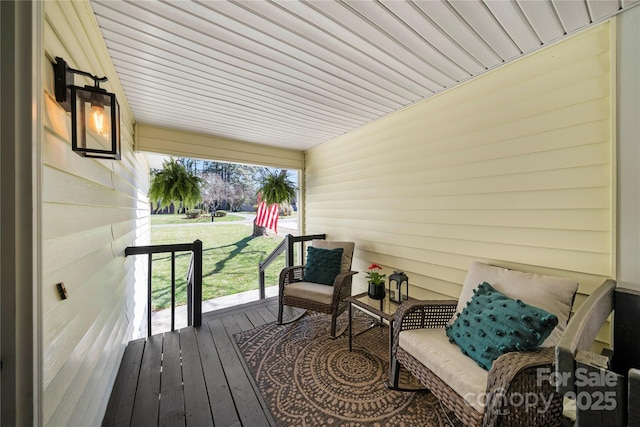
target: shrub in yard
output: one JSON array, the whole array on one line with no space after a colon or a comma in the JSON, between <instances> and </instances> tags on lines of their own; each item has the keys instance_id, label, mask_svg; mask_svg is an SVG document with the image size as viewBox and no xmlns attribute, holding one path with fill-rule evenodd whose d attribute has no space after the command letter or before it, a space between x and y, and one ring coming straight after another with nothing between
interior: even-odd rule
<instances>
[{"instance_id":1,"label":"shrub in yard","mask_svg":"<svg viewBox=\"0 0 640 427\"><path fill-rule=\"evenodd\" d=\"M282 216L290 216L293 214L293 210L290 204L286 202L279 205L279 215Z\"/></svg>"},{"instance_id":2,"label":"shrub in yard","mask_svg":"<svg viewBox=\"0 0 640 427\"><path fill-rule=\"evenodd\" d=\"M223 210L216 210L214 214L215 217L223 217L227 216L227 212Z\"/></svg>"},{"instance_id":3,"label":"shrub in yard","mask_svg":"<svg viewBox=\"0 0 640 427\"><path fill-rule=\"evenodd\" d=\"M202 210L198 209L191 209L186 212L186 217L190 219L198 218L202 213Z\"/></svg>"}]
</instances>

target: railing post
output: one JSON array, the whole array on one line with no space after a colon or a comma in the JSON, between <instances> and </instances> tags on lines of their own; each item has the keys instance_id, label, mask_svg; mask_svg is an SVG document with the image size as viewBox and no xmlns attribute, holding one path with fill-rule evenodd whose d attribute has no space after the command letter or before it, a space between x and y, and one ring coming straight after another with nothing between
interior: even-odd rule
<instances>
[{"instance_id":1,"label":"railing post","mask_svg":"<svg viewBox=\"0 0 640 427\"><path fill-rule=\"evenodd\" d=\"M259 299L264 299L266 298L265 285L265 273L262 262L259 262Z\"/></svg>"},{"instance_id":2,"label":"railing post","mask_svg":"<svg viewBox=\"0 0 640 427\"><path fill-rule=\"evenodd\" d=\"M293 248L294 242L291 234L287 234L285 238L286 240L286 267L290 267L294 265L293 263L294 261L294 252Z\"/></svg>"},{"instance_id":3,"label":"railing post","mask_svg":"<svg viewBox=\"0 0 640 427\"><path fill-rule=\"evenodd\" d=\"M193 241L194 263L194 274L193 307L193 326L197 327L201 326L202 310L202 241L198 240Z\"/></svg>"},{"instance_id":4,"label":"railing post","mask_svg":"<svg viewBox=\"0 0 640 427\"><path fill-rule=\"evenodd\" d=\"M193 284L188 282L187 285L187 326L193 326L193 288Z\"/></svg>"},{"instance_id":5,"label":"railing post","mask_svg":"<svg viewBox=\"0 0 640 427\"><path fill-rule=\"evenodd\" d=\"M152 329L152 317L151 319L152 310L152 255L150 252L148 255L148 282L147 305L147 336L150 337Z\"/></svg>"},{"instance_id":6,"label":"railing post","mask_svg":"<svg viewBox=\"0 0 640 427\"><path fill-rule=\"evenodd\" d=\"M175 327L175 251L172 251L171 254L171 331L174 331Z\"/></svg>"}]
</instances>

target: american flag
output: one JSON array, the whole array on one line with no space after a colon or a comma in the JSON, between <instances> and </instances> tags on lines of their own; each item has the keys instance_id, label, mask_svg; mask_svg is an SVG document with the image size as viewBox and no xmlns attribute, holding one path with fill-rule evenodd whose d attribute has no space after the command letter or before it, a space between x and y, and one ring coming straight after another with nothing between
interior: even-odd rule
<instances>
[{"instance_id":1,"label":"american flag","mask_svg":"<svg viewBox=\"0 0 640 427\"><path fill-rule=\"evenodd\" d=\"M273 230L277 233L278 211L278 204L274 204L267 206L266 203L260 201L260 196L259 194L258 199L259 206L258 207L256 219L256 225L269 228Z\"/></svg>"}]
</instances>

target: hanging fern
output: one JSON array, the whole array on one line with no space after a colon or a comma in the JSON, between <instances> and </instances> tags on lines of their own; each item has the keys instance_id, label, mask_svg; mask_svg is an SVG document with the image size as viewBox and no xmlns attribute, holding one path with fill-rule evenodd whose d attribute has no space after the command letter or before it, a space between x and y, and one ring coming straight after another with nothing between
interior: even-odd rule
<instances>
[{"instance_id":1,"label":"hanging fern","mask_svg":"<svg viewBox=\"0 0 640 427\"><path fill-rule=\"evenodd\" d=\"M202 179L187 170L185 166L171 157L168 161L163 161L163 169L151 173L151 181L148 195L152 203L157 201L160 207L166 207L173 203L179 203L182 207L187 208L194 207L202 201L200 191L203 183Z\"/></svg>"},{"instance_id":2,"label":"hanging fern","mask_svg":"<svg viewBox=\"0 0 640 427\"><path fill-rule=\"evenodd\" d=\"M267 205L278 204L286 202L290 202L296 199L296 186L287 176L287 171L283 169L279 171L266 170L260 178L259 183L258 193L261 194L261 198Z\"/></svg>"}]
</instances>

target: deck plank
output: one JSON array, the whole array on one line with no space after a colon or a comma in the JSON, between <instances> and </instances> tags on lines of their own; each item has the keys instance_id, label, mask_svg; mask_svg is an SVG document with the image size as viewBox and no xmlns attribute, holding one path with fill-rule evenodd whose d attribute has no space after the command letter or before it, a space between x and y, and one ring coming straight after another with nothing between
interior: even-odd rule
<instances>
[{"instance_id":1,"label":"deck plank","mask_svg":"<svg viewBox=\"0 0 640 427\"><path fill-rule=\"evenodd\" d=\"M233 335L242 331L235 318L232 315L221 318L222 323L227 334L230 340L234 340Z\"/></svg>"},{"instance_id":2,"label":"deck plank","mask_svg":"<svg viewBox=\"0 0 640 427\"><path fill-rule=\"evenodd\" d=\"M141 366L136 395L134 401L132 418L131 419L131 426L154 426L158 424L159 395L160 391L161 360L162 356L163 335L156 335L147 338Z\"/></svg>"},{"instance_id":3,"label":"deck plank","mask_svg":"<svg viewBox=\"0 0 640 427\"><path fill-rule=\"evenodd\" d=\"M210 405L215 427L224 427L237 426L241 425L234 403L229 386L226 380L224 371L215 345L208 324L204 324L195 330L196 332L203 370L204 378L209 396Z\"/></svg>"},{"instance_id":4,"label":"deck plank","mask_svg":"<svg viewBox=\"0 0 640 427\"><path fill-rule=\"evenodd\" d=\"M227 307L222 309L204 313L202 319L203 323L207 322L214 319L225 317L231 315L245 312L249 310L267 306L268 305L275 304L277 308L277 297L271 297L266 299L262 300L253 301L248 303L237 306Z\"/></svg>"},{"instance_id":5,"label":"deck plank","mask_svg":"<svg viewBox=\"0 0 640 427\"><path fill-rule=\"evenodd\" d=\"M267 323L263 317L257 312L257 310L246 311L246 315L249 320L252 324L254 328L257 327L261 326Z\"/></svg>"},{"instance_id":6,"label":"deck plank","mask_svg":"<svg viewBox=\"0 0 640 427\"><path fill-rule=\"evenodd\" d=\"M241 331L245 331L253 329L254 327L253 323L251 322L245 313L241 313L243 314L235 314L233 317Z\"/></svg>"},{"instance_id":7,"label":"deck plank","mask_svg":"<svg viewBox=\"0 0 640 427\"><path fill-rule=\"evenodd\" d=\"M117 420L122 421L117 425L184 427L197 426L234 427L275 426L275 422L268 409L235 343L234 334L276 320L272 310L277 310L277 299L273 298L203 314L203 325L197 328L187 328L132 341L127 347L136 348L134 357L131 350L125 353L102 425L116 425Z\"/></svg>"},{"instance_id":8,"label":"deck plank","mask_svg":"<svg viewBox=\"0 0 640 427\"><path fill-rule=\"evenodd\" d=\"M145 339L140 339L129 342L125 350L113 389L114 390L109 400L106 412L109 416L103 419L102 426L129 426L132 417L133 405L137 387L145 345Z\"/></svg>"},{"instance_id":9,"label":"deck plank","mask_svg":"<svg viewBox=\"0 0 640 427\"><path fill-rule=\"evenodd\" d=\"M277 316L275 315L269 310L265 307L262 307L257 310L258 314L260 314L266 322L267 323L269 323L277 321Z\"/></svg>"},{"instance_id":10,"label":"deck plank","mask_svg":"<svg viewBox=\"0 0 640 427\"><path fill-rule=\"evenodd\" d=\"M182 358L182 368L184 395L184 405L187 427L213 427L213 420L204 378L203 368L200 356L195 329L190 327L180 329L180 346Z\"/></svg>"},{"instance_id":11,"label":"deck plank","mask_svg":"<svg viewBox=\"0 0 640 427\"><path fill-rule=\"evenodd\" d=\"M244 366L244 362L240 360L238 355L231 340L232 334L241 331L231 315L220 319L215 319L209 322L209 326L225 372L242 425L247 426L269 426L270 422L265 414L251 382L248 378Z\"/></svg>"},{"instance_id":12,"label":"deck plank","mask_svg":"<svg viewBox=\"0 0 640 427\"><path fill-rule=\"evenodd\" d=\"M277 318L278 312L278 304L273 304L275 305L269 304L264 307L269 311L269 312ZM286 317L286 313L288 308L290 308L287 306L283 306L283 317Z\"/></svg>"},{"instance_id":13,"label":"deck plank","mask_svg":"<svg viewBox=\"0 0 640 427\"><path fill-rule=\"evenodd\" d=\"M163 359L162 364L161 395L159 413L159 426L163 426L172 427L185 425L185 418L182 385L182 373L180 357L180 331L164 332Z\"/></svg>"}]
</instances>

